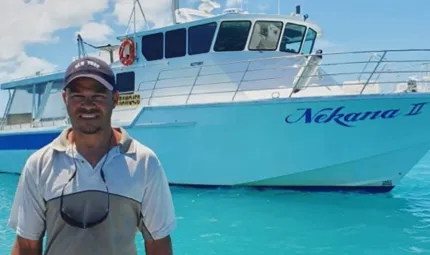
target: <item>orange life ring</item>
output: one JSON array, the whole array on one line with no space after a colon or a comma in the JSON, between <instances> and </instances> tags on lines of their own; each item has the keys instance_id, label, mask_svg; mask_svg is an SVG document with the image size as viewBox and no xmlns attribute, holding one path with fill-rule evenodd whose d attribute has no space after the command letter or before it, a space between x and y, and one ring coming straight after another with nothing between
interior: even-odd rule
<instances>
[{"instance_id":1,"label":"orange life ring","mask_svg":"<svg viewBox=\"0 0 430 255\"><path fill-rule=\"evenodd\" d=\"M136 56L135 48L135 44L134 43L131 39L126 39L122 41L122 42L119 49L119 57L122 64L127 66L131 65L134 61Z\"/></svg>"}]
</instances>

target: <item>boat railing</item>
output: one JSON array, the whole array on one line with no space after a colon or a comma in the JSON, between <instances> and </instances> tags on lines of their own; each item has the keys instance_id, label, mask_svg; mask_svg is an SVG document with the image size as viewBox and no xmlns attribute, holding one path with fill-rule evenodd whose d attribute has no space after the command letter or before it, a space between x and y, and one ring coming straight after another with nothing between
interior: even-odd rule
<instances>
[{"instance_id":1,"label":"boat railing","mask_svg":"<svg viewBox=\"0 0 430 255\"><path fill-rule=\"evenodd\" d=\"M64 119L57 119L55 120L50 120L34 121L30 123L11 124L5 125L1 128L0 129L1 130L18 130L27 129L42 128L53 127L53 126L57 127L62 126L66 126L68 122Z\"/></svg>"},{"instance_id":2,"label":"boat railing","mask_svg":"<svg viewBox=\"0 0 430 255\"><path fill-rule=\"evenodd\" d=\"M390 63L412 63L423 62L430 63L430 58L425 60L421 59L409 60L387 60L386 57L382 57L381 55L386 55L389 53L425 53L430 54L430 49L394 49L392 50L366 50L358 51L336 52L325 53L319 54L315 53L298 55L296 54L267 58L267 57L248 60L228 61L228 62L213 64L206 64L201 67L211 67L244 63L256 63L270 60L272 61L286 59L299 59L305 57L310 57L322 54L323 58L339 56L357 55L364 54L371 57L368 60L333 63L323 63L319 66L324 66L361 64L367 64L376 63L380 61L387 64ZM30 75L4 81L6 83L30 79L37 77L55 74L62 73L66 70L60 69L48 72L38 72L34 75ZM143 63L141 64L136 64L130 67L121 67L121 70L134 69L138 69L142 67L153 66L154 64ZM166 65L168 68L169 61L156 62L158 63L155 65ZM189 69L189 67L181 67L174 69L178 71ZM160 71L160 73L171 71L170 69ZM373 58L379 58L379 60L370 60Z\"/></svg>"},{"instance_id":3,"label":"boat railing","mask_svg":"<svg viewBox=\"0 0 430 255\"><path fill-rule=\"evenodd\" d=\"M375 93L430 92L430 49L407 49L399 50L364 51L327 53L316 53L308 55L291 55L276 57L237 61L213 64L205 64L201 62L194 62L190 66L178 68L169 67L169 62L165 63L165 69L158 72L148 72L143 75L136 75L137 78L144 77L137 85L134 93L140 95L140 102L136 104L124 105L115 109L115 121L124 122L130 121L137 115L141 108L146 106L195 104L274 99L281 98L315 96L329 96L351 94L357 95ZM26 125L33 128L49 126L64 125L66 121L66 117L62 120L43 120L38 123L33 122L26 124L8 125L6 115L0 121L0 129L22 129ZM133 67L136 73L141 72L141 68Z\"/></svg>"},{"instance_id":4,"label":"boat railing","mask_svg":"<svg viewBox=\"0 0 430 255\"><path fill-rule=\"evenodd\" d=\"M194 63L189 67L162 70L151 80L142 81L135 92L140 94L145 105L175 104L186 104L195 103L205 96L220 94L224 94L224 99L216 98L213 102L242 100L245 93L251 100L285 97L317 95L321 92L328 94L355 94L403 92L407 90L408 81L413 78L417 84L426 85L420 91L428 92L427 84L430 80L428 65L430 61L430 49L408 49L400 50L360 51L286 56L239 61L217 64L210 64ZM311 69L310 64L312 58L322 58L321 62L316 61ZM355 60L353 55L361 55L361 59ZM258 96L249 96L254 92L259 92ZM160 103L160 99L164 99L165 103ZM329 61L336 58L338 61ZM301 91L310 93L297 93ZM264 96L261 92L267 92ZM423 68L426 64L428 68Z\"/></svg>"},{"instance_id":5,"label":"boat railing","mask_svg":"<svg viewBox=\"0 0 430 255\"><path fill-rule=\"evenodd\" d=\"M13 92L9 92L10 99L8 100L4 111L3 114L2 118L0 120L0 130L2 130L5 125L6 127L7 121L7 114L9 111L11 107L13 100L11 99L13 99L16 92L16 90L13 90Z\"/></svg>"}]
</instances>

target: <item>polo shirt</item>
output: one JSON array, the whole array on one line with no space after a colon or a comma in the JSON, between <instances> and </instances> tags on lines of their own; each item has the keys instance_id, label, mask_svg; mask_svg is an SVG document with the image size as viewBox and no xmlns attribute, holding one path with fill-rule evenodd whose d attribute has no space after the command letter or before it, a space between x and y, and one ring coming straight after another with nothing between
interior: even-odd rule
<instances>
[{"instance_id":1,"label":"polo shirt","mask_svg":"<svg viewBox=\"0 0 430 255\"><path fill-rule=\"evenodd\" d=\"M175 213L171 194L164 170L156 154L150 149L128 135L124 129L120 128L122 135L121 141L104 156L94 168L78 153L74 145L68 142L67 135L69 129L65 129L60 135L49 144L33 153L26 162L21 174L17 188L8 224L20 236L27 239L38 240L46 233L45 255L82 255L113 254L132 255L137 254L135 243L136 233L141 232L144 239L159 239L171 234L176 226ZM95 211L99 214L107 208L102 206L101 199L107 201L107 185L109 192L109 215L105 221L91 228L78 228L65 223L60 214L60 197L64 186L64 206L85 217L95 217L90 213ZM104 173L106 185L101 176L101 166ZM76 177L68 182L76 169Z\"/></svg>"}]
</instances>

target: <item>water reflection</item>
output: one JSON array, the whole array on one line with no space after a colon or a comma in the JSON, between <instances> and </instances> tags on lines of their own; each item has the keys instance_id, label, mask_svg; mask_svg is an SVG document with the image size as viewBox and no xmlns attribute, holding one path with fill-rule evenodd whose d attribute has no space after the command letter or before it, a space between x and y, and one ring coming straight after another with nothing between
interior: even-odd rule
<instances>
[{"instance_id":1,"label":"water reflection","mask_svg":"<svg viewBox=\"0 0 430 255\"><path fill-rule=\"evenodd\" d=\"M247 189L229 189L209 190L172 187L178 222L178 230L173 234L175 254L186 254L207 254L379 254L391 254L430 253L430 178L427 173L426 164L418 166L402 183L399 187L387 194L321 193L310 193L274 190L258 191ZM7 219L18 179L18 176L8 175L0 175L0 196L2 200L0 210L1 232L0 253L8 254L14 235L6 226ZM138 234L136 241L139 252L143 253L142 237Z\"/></svg>"},{"instance_id":2,"label":"water reflection","mask_svg":"<svg viewBox=\"0 0 430 255\"><path fill-rule=\"evenodd\" d=\"M330 254L330 252L342 252L350 254L363 254L367 252L382 254L399 254L417 251L429 251L430 229L430 205L428 200L416 199L395 192L387 194L321 193L307 193L279 191L225 190L200 190L175 188L174 193L180 225L187 226L178 231L177 238L185 244L188 237L200 244L211 247L220 254L232 254L222 247L229 245L233 242L241 246L240 250L244 252L257 251L266 252L270 250L279 255L279 250L291 252L303 252L307 254Z\"/></svg>"}]
</instances>

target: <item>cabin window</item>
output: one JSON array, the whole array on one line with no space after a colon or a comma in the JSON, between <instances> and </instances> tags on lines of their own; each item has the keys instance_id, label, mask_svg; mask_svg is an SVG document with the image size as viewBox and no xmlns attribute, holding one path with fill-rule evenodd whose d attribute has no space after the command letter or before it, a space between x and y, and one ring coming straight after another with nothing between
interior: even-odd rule
<instances>
[{"instance_id":1,"label":"cabin window","mask_svg":"<svg viewBox=\"0 0 430 255\"><path fill-rule=\"evenodd\" d=\"M180 29L174 30L166 32L165 39L165 57L168 58L172 58L185 56L186 52L186 31L185 27Z\"/></svg>"},{"instance_id":2,"label":"cabin window","mask_svg":"<svg viewBox=\"0 0 430 255\"><path fill-rule=\"evenodd\" d=\"M135 74L132 70L131 72L123 72L117 73L116 78L117 88L119 93L125 93L123 92L132 93L135 91Z\"/></svg>"},{"instance_id":3,"label":"cabin window","mask_svg":"<svg viewBox=\"0 0 430 255\"><path fill-rule=\"evenodd\" d=\"M190 27L188 30L188 54L191 55L206 53L208 53L210 50L214 36L217 26L216 22Z\"/></svg>"},{"instance_id":4,"label":"cabin window","mask_svg":"<svg viewBox=\"0 0 430 255\"><path fill-rule=\"evenodd\" d=\"M158 60L163 58L164 48L164 37L163 33L155 33L157 34L146 35L142 37L142 53L143 55L146 59L148 61Z\"/></svg>"},{"instance_id":5,"label":"cabin window","mask_svg":"<svg viewBox=\"0 0 430 255\"><path fill-rule=\"evenodd\" d=\"M240 51L244 50L247 40L251 25L251 21L223 21L220 25L216 41L214 47L214 51Z\"/></svg>"},{"instance_id":6,"label":"cabin window","mask_svg":"<svg viewBox=\"0 0 430 255\"><path fill-rule=\"evenodd\" d=\"M299 53L301 48L304 35L306 30L306 26L296 24L288 23L285 26L285 27L282 39L280 46L280 51L291 53Z\"/></svg>"},{"instance_id":7,"label":"cabin window","mask_svg":"<svg viewBox=\"0 0 430 255\"><path fill-rule=\"evenodd\" d=\"M302 54L311 54L314 46L315 40L317 35L316 31L311 28L308 28L305 40L303 44L302 50Z\"/></svg>"},{"instance_id":8,"label":"cabin window","mask_svg":"<svg viewBox=\"0 0 430 255\"><path fill-rule=\"evenodd\" d=\"M283 23L278 21L257 21L254 26L253 33L252 33L249 45L249 50L276 50L280 37L282 30Z\"/></svg>"}]
</instances>

